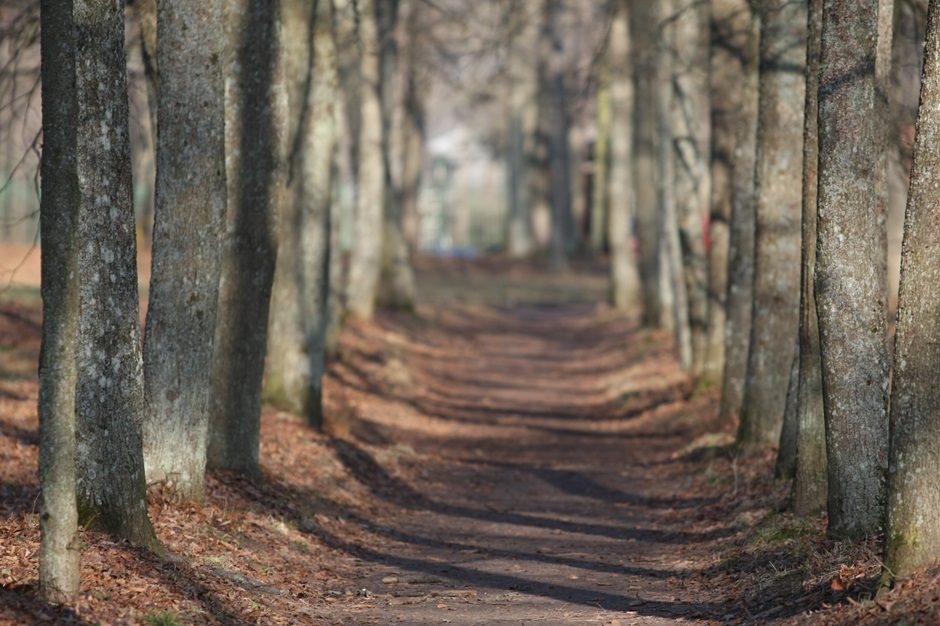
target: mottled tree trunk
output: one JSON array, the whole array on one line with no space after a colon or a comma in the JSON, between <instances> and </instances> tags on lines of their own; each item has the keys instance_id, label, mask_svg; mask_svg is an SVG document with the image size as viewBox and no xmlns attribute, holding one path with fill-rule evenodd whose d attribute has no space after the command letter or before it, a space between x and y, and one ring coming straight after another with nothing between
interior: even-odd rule
<instances>
[{"instance_id":1,"label":"mottled tree trunk","mask_svg":"<svg viewBox=\"0 0 940 626\"><path fill-rule=\"evenodd\" d=\"M750 23L752 19L747 0L711 0L710 94L711 104L711 152L710 167L711 191L709 229L710 248L708 252L708 338L701 377L706 383L719 384L724 373L727 317L728 267L730 231L733 198L732 183L735 150L740 125L749 121L742 118L744 91L741 86L745 76Z\"/></svg>"},{"instance_id":2,"label":"mottled tree trunk","mask_svg":"<svg viewBox=\"0 0 940 626\"><path fill-rule=\"evenodd\" d=\"M564 33L560 21L564 8L562 0L544 0L540 39L540 85L541 96L544 100L545 124L539 124L547 135L548 151L548 178L551 213L550 246L551 267L556 271L567 268L571 222L571 160L569 140L570 121L567 106L567 98Z\"/></svg>"},{"instance_id":3,"label":"mottled tree trunk","mask_svg":"<svg viewBox=\"0 0 940 626\"><path fill-rule=\"evenodd\" d=\"M875 65L879 10L877 0L852 3L824 0L819 95L819 162L817 244L815 287L819 325L828 458L829 490L829 532L835 536L864 536L882 529L888 437L887 408L886 290L885 260L886 244L883 208L876 185L881 178L877 172L884 135L879 126L887 121L876 118Z\"/></svg>"},{"instance_id":4,"label":"mottled tree trunk","mask_svg":"<svg viewBox=\"0 0 940 626\"><path fill-rule=\"evenodd\" d=\"M610 75L611 117L610 134L610 205L608 227L611 262L610 290L611 302L615 308L623 310L632 308L642 304L640 282L633 245L631 222L632 215L633 171L632 149L633 95L632 68L630 62L630 36L628 0L617 0L614 6L607 52Z\"/></svg>"},{"instance_id":5,"label":"mottled tree trunk","mask_svg":"<svg viewBox=\"0 0 940 626\"><path fill-rule=\"evenodd\" d=\"M793 351L793 359L790 371L786 395L785 408L782 420L782 426L779 439L778 452L775 467L775 477L779 479L792 479L795 475L798 427L797 400L800 381L799 358L799 346Z\"/></svg>"},{"instance_id":6,"label":"mottled tree trunk","mask_svg":"<svg viewBox=\"0 0 940 626\"><path fill-rule=\"evenodd\" d=\"M427 139L425 102L428 88L422 63L421 30L424 26L423 13L423 4L418 0L412 0L409 4L406 26L407 44L405 59L406 65L404 92L401 156L402 162L402 179L400 185L400 192L405 239L412 250L418 243L419 216L418 211L418 202L425 162L426 140Z\"/></svg>"},{"instance_id":7,"label":"mottled tree trunk","mask_svg":"<svg viewBox=\"0 0 940 626\"><path fill-rule=\"evenodd\" d=\"M147 511L140 427L144 407L136 255L136 235L133 211L124 33L124 3L105 0L76 0L72 6L75 31L75 163L78 185L77 234L79 279L79 313L76 352L77 379L75 389L78 515L84 524L105 530L138 545L153 548L158 545Z\"/></svg>"},{"instance_id":8,"label":"mottled tree trunk","mask_svg":"<svg viewBox=\"0 0 940 626\"><path fill-rule=\"evenodd\" d=\"M209 414L209 391L226 203L223 52L223 0L209 0L184 8L160 2L157 21L160 34L156 56L161 69L157 108L161 126L157 137L155 213L152 268L145 338L144 363L146 412L143 424L144 458L148 482L163 481L185 498L203 499Z\"/></svg>"},{"instance_id":9,"label":"mottled tree trunk","mask_svg":"<svg viewBox=\"0 0 940 626\"><path fill-rule=\"evenodd\" d=\"M657 103L657 155L659 175L657 187L659 214L659 233L662 243L660 254L660 286L664 306L669 306L671 326L675 336L676 350L681 366L687 370L692 368L692 342L682 249L676 203L676 193L674 170L676 164L671 112L674 95L672 80L674 62L669 22L673 17L673 0L664 0L658 4L659 11L655 22L659 25L660 37L658 50Z\"/></svg>"},{"instance_id":10,"label":"mottled tree trunk","mask_svg":"<svg viewBox=\"0 0 940 626\"><path fill-rule=\"evenodd\" d=\"M375 311L382 260L383 220L386 186L380 72L380 36L376 19L375 0L361 0L358 7L359 27L361 88L359 92L359 122L356 156L356 179L357 193L354 223L354 238L347 291L347 305L350 314L361 319L371 319Z\"/></svg>"},{"instance_id":11,"label":"mottled tree trunk","mask_svg":"<svg viewBox=\"0 0 940 626\"><path fill-rule=\"evenodd\" d=\"M675 200L682 250L683 273L685 279L692 347L692 373L697 376L703 372L707 345L708 287L708 264L704 235L704 222L708 212L710 193L709 162L710 158L709 95L709 3L698 0L674 0L674 14L669 28L673 50L672 79L674 91L670 107L671 129L675 161L673 172Z\"/></svg>"},{"instance_id":12,"label":"mottled tree trunk","mask_svg":"<svg viewBox=\"0 0 940 626\"><path fill-rule=\"evenodd\" d=\"M393 155L392 126L395 109L398 104L401 79L400 56L396 37L399 9L399 0L386 0L376 3L380 51L380 95L382 115L382 143L385 178L383 225L382 260L378 294L378 302L382 307L409 310L414 308L416 295L415 278L411 263L411 250L405 235L405 217L400 182L394 179L392 163Z\"/></svg>"},{"instance_id":13,"label":"mottled tree trunk","mask_svg":"<svg viewBox=\"0 0 940 626\"><path fill-rule=\"evenodd\" d=\"M644 323L651 327L669 327L670 312L659 285L660 263L660 251L664 244L659 232L660 216L657 203L657 181L660 175L657 166L657 34L655 29L656 9L648 0L630 0L631 37L632 47L630 51L634 70L633 171L634 183L634 209L637 235L638 265L642 288Z\"/></svg>"},{"instance_id":14,"label":"mottled tree trunk","mask_svg":"<svg viewBox=\"0 0 940 626\"><path fill-rule=\"evenodd\" d=\"M800 367L797 403L797 458L792 497L792 510L798 515L811 515L825 509L828 494L825 427L822 395L821 366L819 348L819 332L814 287L816 251L816 227L818 148L818 83L821 46L822 0L809 0L808 22L807 69L806 99L804 128L803 198L802 211L802 261L800 319Z\"/></svg>"},{"instance_id":15,"label":"mottled tree trunk","mask_svg":"<svg viewBox=\"0 0 940 626\"><path fill-rule=\"evenodd\" d=\"M277 219L284 196L285 117L287 104L279 62L278 3L265 0L241 0L226 3L226 42L225 67L235 69L226 80L227 219L213 361L208 467L253 472L258 465L261 394L269 308L277 248Z\"/></svg>"},{"instance_id":16,"label":"mottled tree trunk","mask_svg":"<svg viewBox=\"0 0 940 626\"><path fill-rule=\"evenodd\" d=\"M609 174L610 158L611 102L610 70L607 58L609 52L605 51L604 58L599 62L595 100L596 127L593 157L592 200L590 226L590 246L593 253L599 255L604 253L608 241L607 224L610 203ZM605 45L610 46L609 40Z\"/></svg>"},{"instance_id":17,"label":"mottled tree trunk","mask_svg":"<svg viewBox=\"0 0 940 626\"><path fill-rule=\"evenodd\" d=\"M763 7L761 30L758 129L755 175L756 202L754 291L747 373L737 442L746 448L776 445L779 439L799 322L800 241L803 113L805 102L806 1L768 0Z\"/></svg>"},{"instance_id":18,"label":"mottled tree trunk","mask_svg":"<svg viewBox=\"0 0 940 626\"><path fill-rule=\"evenodd\" d=\"M75 407L76 356L79 298L79 278L77 225L79 201L76 155L77 110L75 96L76 47L73 19L73 1L43 0L40 6L42 114L43 128L40 217L42 252L42 288L43 311L42 344L39 366L40 499L40 590L44 599L53 602L68 601L79 590L79 552L77 542Z\"/></svg>"},{"instance_id":19,"label":"mottled tree trunk","mask_svg":"<svg viewBox=\"0 0 940 626\"><path fill-rule=\"evenodd\" d=\"M891 407L891 441L888 486L885 564L889 573L899 577L907 576L917 567L936 562L940 555L940 502L937 491L937 460L940 456L938 429L940 422L940 389L937 385L937 364L940 360L940 319L936 294L940 265L936 251L940 241L940 217L936 186L940 170L940 2L931 0L928 11L926 44L913 163L904 230L894 377Z\"/></svg>"},{"instance_id":20,"label":"mottled tree trunk","mask_svg":"<svg viewBox=\"0 0 940 626\"><path fill-rule=\"evenodd\" d=\"M756 153L758 107L760 20L754 2L747 2L741 11L743 44L740 50L742 69L740 92L740 105L731 170L731 208L727 276L725 347L725 361L720 408L721 419L726 422L739 417L744 393L750 339L753 297L755 219L756 203L754 184Z\"/></svg>"},{"instance_id":21,"label":"mottled tree trunk","mask_svg":"<svg viewBox=\"0 0 940 626\"><path fill-rule=\"evenodd\" d=\"M289 144L287 198L281 210L278 257L272 294L265 379L265 398L275 406L303 416L311 426L320 427L323 421L322 380L325 363L325 336L328 314L330 242L330 214L335 143L334 103L336 99L336 71L329 1L319 0L313 4L306 0L281 0L283 31L282 52L288 99L288 138Z\"/></svg>"}]
</instances>

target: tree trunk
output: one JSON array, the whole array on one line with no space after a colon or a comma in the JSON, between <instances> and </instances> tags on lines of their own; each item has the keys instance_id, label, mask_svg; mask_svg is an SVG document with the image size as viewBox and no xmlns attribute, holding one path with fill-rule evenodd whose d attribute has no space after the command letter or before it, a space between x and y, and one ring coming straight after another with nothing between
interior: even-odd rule
<instances>
[{"instance_id":1,"label":"tree trunk","mask_svg":"<svg viewBox=\"0 0 940 626\"><path fill-rule=\"evenodd\" d=\"M734 159L739 126L747 122L742 116L743 109L741 84L745 79L749 27L752 19L747 0L712 0L710 65L711 139L710 177L711 185L709 231L710 247L708 254L708 339L702 373L702 380L710 384L719 384L724 372L726 331L730 226L732 213L732 182Z\"/></svg>"},{"instance_id":2,"label":"tree trunk","mask_svg":"<svg viewBox=\"0 0 940 626\"><path fill-rule=\"evenodd\" d=\"M709 159L710 130L709 125L709 4L698 0L675 0L672 23L669 28L675 58L672 64L672 82L674 90L670 108L671 128L675 162L673 169L676 208L682 251L683 274L685 279L692 347L692 373L697 376L702 373L707 349L708 279L707 256L704 237L704 221L708 213L710 194Z\"/></svg>"},{"instance_id":3,"label":"tree trunk","mask_svg":"<svg viewBox=\"0 0 940 626\"><path fill-rule=\"evenodd\" d=\"M818 83L821 46L822 0L809 0L808 23L807 74L804 137L802 226L802 261L800 319L800 378L797 402L797 461L793 487L792 508L797 515L809 516L825 509L828 492L825 429L823 406L818 322L814 289L816 250L818 139Z\"/></svg>"},{"instance_id":4,"label":"tree trunk","mask_svg":"<svg viewBox=\"0 0 940 626\"><path fill-rule=\"evenodd\" d=\"M279 63L278 3L261 0L241 0L226 3L226 68L235 68L226 81L227 218L213 360L208 467L253 472L258 465L261 396L269 307L277 248L277 218L284 196L284 160L286 97Z\"/></svg>"},{"instance_id":5,"label":"tree trunk","mask_svg":"<svg viewBox=\"0 0 940 626\"><path fill-rule=\"evenodd\" d=\"M867 0L849 5L839 1L824 0L819 97L819 163L817 243L815 286L819 325L829 473L829 532L834 536L865 536L880 531L883 522L888 429L887 418L886 284L885 270L886 234L877 184L883 136L877 116L875 85L875 64L878 18L878 0Z\"/></svg>"},{"instance_id":6,"label":"tree trunk","mask_svg":"<svg viewBox=\"0 0 940 626\"><path fill-rule=\"evenodd\" d=\"M78 0L74 3L76 134L75 162L78 184L77 233L79 280L79 312L76 352L77 378L75 388L78 511L81 522L150 549L158 545L147 511L140 425L144 408L136 255L136 236L132 197L124 27L124 3L101 0Z\"/></svg>"},{"instance_id":7,"label":"tree trunk","mask_svg":"<svg viewBox=\"0 0 940 626\"><path fill-rule=\"evenodd\" d=\"M634 208L637 235L638 265L641 280L644 321L650 327L669 327L670 311L659 286L660 262L660 251L664 243L658 232L660 217L657 204L657 181L660 175L657 168L657 49L656 29L651 27L656 18L656 8L646 0L631 0L630 5L632 62L634 67L633 178L640 183L634 186Z\"/></svg>"},{"instance_id":8,"label":"tree trunk","mask_svg":"<svg viewBox=\"0 0 940 626\"><path fill-rule=\"evenodd\" d=\"M421 64L422 52L419 42L421 35L420 29L424 28L422 2L411 0L406 23L407 44L404 94L401 156L402 160L402 178L400 189L404 238L411 250L418 244L419 229L418 201L425 161L426 141L427 136L425 103L427 87L424 68Z\"/></svg>"},{"instance_id":9,"label":"tree trunk","mask_svg":"<svg viewBox=\"0 0 940 626\"><path fill-rule=\"evenodd\" d=\"M901 280L891 412L891 441L888 487L885 566L896 577L905 577L919 566L935 562L940 554L940 505L937 498L938 419L940 402L940 390L935 381L940 348L936 339L940 334L940 318L937 314L936 286L940 263L936 253L940 238L940 214L936 200L936 182L940 173L940 21L940 2L933 0L929 3L925 52L913 163L904 230Z\"/></svg>"},{"instance_id":10,"label":"tree trunk","mask_svg":"<svg viewBox=\"0 0 940 626\"><path fill-rule=\"evenodd\" d=\"M282 60L286 77L288 101L288 140L291 147L288 159L287 199L282 208L278 255L272 294L265 381L265 398L276 406L304 417L310 425L319 428L323 423L322 380L325 364L325 336L328 312L330 241L330 214L335 141L334 104L336 97L336 73L329 1L319 0L314 6L308 0L281 0L283 32Z\"/></svg>"},{"instance_id":11,"label":"tree trunk","mask_svg":"<svg viewBox=\"0 0 940 626\"><path fill-rule=\"evenodd\" d=\"M753 1L742 7L740 28L743 38L740 50L742 69L740 93L740 105L731 170L731 208L727 276L725 347L724 352L725 358L720 409L720 418L726 422L738 418L743 400L750 340L753 297L755 219L756 203L754 184L756 153L758 107L760 20Z\"/></svg>"},{"instance_id":12,"label":"tree trunk","mask_svg":"<svg viewBox=\"0 0 940 626\"><path fill-rule=\"evenodd\" d=\"M795 475L797 448L798 423L797 404L798 393L800 382L799 357L799 345L793 353L793 360L790 370L784 411L778 447L778 453L775 466L775 478L791 480Z\"/></svg>"},{"instance_id":13,"label":"tree trunk","mask_svg":"<svg viewBox=\"0 0 940 626\"><path fill-rule=\"evenodd\" d=\"M617 0L613 10L611 30L607 49L610 74L611 117L610 134L610 204L608 228L611 257L611 281L610 285L611 303L615 308L623 310L642 304L640 283L634 251L631 224L633 186L632 155L633 92L632 71L630 64L630 37L628 0Z\"/></svg>"},{"instance_id":14,"label":"tree trunk","mask_svg":"<svg viewBox=\"0 0 940 626\"><path fill-rule=\"evenodd\" d=\"M611 98L610 71L608 57L610 51L605 51L604 57L600 61L596 79L597 85L595 97L596 117L596 129L593 156L593 165L590 245L593 253L599 256L605 252L608 239L607 227L610 204L609 176L611 127ZM605 44L609 49L610 43L609 39Z\"/></svg>"},{"instance_id":15,"label":"tree trunk","mask_svg":"<svg viewBox=\"0 0 940 626\"><path fill-rule=\"evenodd\" d=\"M382 113L382 139L385 182L383 223L382 261L378 297L380 306L396 309L411 310L415 307L416 290L414 273L411 264L411 250L405 235L402 187L393 174L392 160L395 156L393 152L392 128L394 115L397 105L404 102L399 98L401 78L400 58L396 33L399 13L399 0L385 0L376 4L380 51L380 97Z\"/></svg>"},{"instance_id":16,"label":"tree trunk","mask_svg":"<svg viewBox=\"0 0 940 626\"><path fill-rule=\"evenodd\" d=\"M755 235L755 267L751 333L745 390L738 436L738 444L747 448L776 445L779 439L799 322L799 279L803 112L805 104L806 1L768 0L763 9L761 39L761 73L759 81L758 141L755 170L756 210Z\"/></svg>"},{"instance_id":17,"label":"tree trunk","mask_svg":"<svg viewBox=\"0 0 940 626\"><path fill-rule=\"evenodd\" d=\"M567 97L564 35L560 22L564 8L562 0L545 0L540 41L541 96L545 102L545 121L544 130L547 134L548 146L549 197L551 210L550 249L551 266L556 272L565 269L568 262L569 242L571 222L571 160L569 140L570 121L567 106Z\"/></svg>"},{"instance_id":18,"label":"tree trunk","mask_svg":"<svg viewBox=\"0 0 940 626\"><path fill-rule=\"evenodd\" d=\"M688 370L692 367L692 339L681 243L676 203L676 192L674 169L676 164L671 111L673 107L674 91L672 81L674 62L669 22L673 17L673 0L664 0L659 3L658 23L661 35L658 52L657 109L657 153L659 176L657 190L660 219L659 226L660 236L663 243L660 254L660 286L664 306L671 305L671 326L675 336L677 354L682 368Z\"/></svg>"},{"instance_id":19,"label":"tree trunk","mask_svg":"<svg viewBox=\"0 0 940 626\"><path fill-rule=\"evenodd\" d=\"M79 279L77 223L80 198L76 166L76 140L77 110L75 96L76 45L72 3L59 0L43 0L40 7L42 115L43 125L40 220L42 248L42 275L41 288L43 304L42 344L39 367L40 471L41 496L40 505L40 589L43 599L52 602L65 602L79 590L79 552L77 543L75 407L76 369L76 348L79 302Z\"/></svg>"},{"instance_id":20,"label":"tree trunk","mask_svg":"<svg viewBox=\"0 0 940 626\"><path fill-rule=\"evenodd\" d=\"M367 320L373 318L377 298L382 259L383 221L386 183L380 77L380 36L376 19L375 0L361 0L358 8L361 57L360 124L357 141L357 195L353 245L347 294L349 314Z\"/></svg>"},{"instance_id":21,"label":"tree trunk","mask_svg":"<svg viewBox=\"0 0 940 626\"><path fill-rule=\"evenodd\" d=\"M157 19L160 36L157 50L158 64L161 69L157 111L161 126L157 138L156 210L154 226L152 270L144 347L145 402L147 410L143 424L144 456L148 482L163 481L184 497L201 500L204 492L204 478L209 417L209 391L226 203L224 104L222 0L211 0L182 8L160 3Z\"/></svg>"}]
</instances>

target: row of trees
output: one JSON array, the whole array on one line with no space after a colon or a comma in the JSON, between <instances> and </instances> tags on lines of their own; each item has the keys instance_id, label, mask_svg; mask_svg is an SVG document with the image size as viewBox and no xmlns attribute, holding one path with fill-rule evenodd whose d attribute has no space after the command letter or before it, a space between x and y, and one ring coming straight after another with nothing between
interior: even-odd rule
<instances>
[{"instance_id":1,"label":"row of trees","mask_svg":"<svg viewBox=\"0 0 940 626\"><path fill-rule=\"evenodd\" d=\"M666 0L655 3L615 0L607 50L611 100L608 228L612 258L613 303L624 307L640 301L648 324L674 329L681 363L703 384L721 383L721 415L740 419L736 445L746 452L779 444L777 475L794 480L790 507L801 516L826 511L831 536L862 537L884 532L887 575L898 576L940 558L940 500L936 477L940 446L940 388L936 383L940 258L934 250L940 197L937 193L940 59L940 2L931 1L925 15L920 4L889 1ZM891 165L899 155L900 134L891 92L897 65L893 34L902 11L926 18L925 55L904 233L898 320L892 368L886 224ZM630 219L636 223L637 255L627 246ZM656 195L644 188L654 179Z\"/></svg>"},{"instance_id":2,"label":"row of trees","mask_svg":"<svg viewBox=\"0 0 940 626\"><path fill-rule=\"evenodd\" d=\"M345 315L370 318L377 304L413 307L414 285L403 221L416 193L423 154L423 96L415 48L423 11L421 3L392 0L212 0L185 4L137 0L133 4L152 94L151 113L156 123L156 172L152 275L142 348L130 155L124 2L109 0L44 0L40 3L43 136L41 205L43 340L40 368L41 586L46 598L67 600L78 588L77 524L109 532L146 548L161 550L146 510L146 484L163 481L183 498L202 500L206 467L255 473L259 462L259 425L262 397L305 416L314 428L322 423L321 383L325 356ZM355 242L347 268L339 254L334 180L343 175L355 182ZM400 102L407 121L393 143L392 116Z\"/></svg>"}]
</instances>

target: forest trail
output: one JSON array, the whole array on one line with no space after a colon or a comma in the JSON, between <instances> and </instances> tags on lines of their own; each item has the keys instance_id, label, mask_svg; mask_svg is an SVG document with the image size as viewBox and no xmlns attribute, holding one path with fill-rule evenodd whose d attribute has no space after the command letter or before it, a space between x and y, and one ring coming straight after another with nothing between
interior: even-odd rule
<instances>
[{"instance_id":1,"label":"forest trail","mask_svg":"<svg viewBox=\"0 0 940 626\"><path fill-rule=\"evenodd\" d=\"M399 357L409 364L398 411L363 408L359 415L381 413L383 417L354 426L358 438L379 444L394 440L408 449L406 479L393 477L362 451L351 452L346 464L362 473L362 482L377 485L374 494L399 506L399 512L369 528L381 538L372 545L345 546L361 560L361 587L375 600L357 612L356 623L455 624L672 624L687 618L721 621L728 607L709 603L682 582L703 559L703 547L723 532L702 519L699 507L717 499L681 495L695 479L676 454L691 437L677 411L686 411L687 382L669 355L667 342L600 308L588 305L553 306L463 307L435 310L421 334L421 348L383 357L393 371ZM339 366L333 373L347 385L368 389L368 375Z\"/></svg>"}]
</instances>

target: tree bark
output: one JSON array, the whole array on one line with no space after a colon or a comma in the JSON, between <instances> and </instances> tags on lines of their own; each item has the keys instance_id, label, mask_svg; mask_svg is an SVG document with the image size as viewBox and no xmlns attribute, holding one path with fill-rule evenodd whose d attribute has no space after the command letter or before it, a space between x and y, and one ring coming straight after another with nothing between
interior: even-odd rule
<instances>
[{"instance_id":1,"label":"tree bark","mask_svg":"<svg viewBox=\"0 0 940 626\"><path fill-rule=\"evenodd\" d=\"M638 265L641 280L644 322L649 327L669 327L670 312L661 291L658 278L660 273L660 250L664 245L658 231L660 218L657 203L657 181L660 175L657 166L657 94L657 48L656 29L650 26L655 23L655 6L645 0L633 0L629 3L631 24L631 54L634 74L633 167L634 180L640 183L634 185L634 209L637 235Z\"/></svg>"},{"instance_id":2,"label":"tree bark","mask_svg":"<svg viewBox=\"0 0 940 626\"><path fill-rule=\"evenodd\" d=\"M284 196L285 117L287 104L279 58L278 2L259 0L241 0L226 3L225 25L227 46L224 67L235 68L226 81L227 218L213 360L208 467L249 472L258 470L261 394L270 298L277 251L277 219Z\"/></svg>"},{"instance_id":3,"label":"tree bark","mask_svg":"<svg viewBox=\"0 0 940 626\"><path fill-rule=\"evenodd\" d=\"M145 401L147 409L143 424L144 458L148 482L163 481L184 497L199 500L203 498L209 416L209 392L226 204L223 53L223 0L211 0L183 7L160 3L157 18L160 34L156 55L161 71L157 107L161 126L157 138L155 213L152 268L144 348Z\"/></svg>"},{"instance_id":4,"label":"tree bark","mask_svg":"<svg viewBox=\"0 0 940 626\"><path fill-rule=\"evenodd\" d=\"M755 266L750 345L745 390L738 435L738 445L749 448L776 445L779 439L799 322L799 279L803 112L805 104L806 19L806 1L770 0L763 6L760 56L761 70L759 86L758 138L755 172L756 208L755 237Z\"/></svg>"},{"instance_id":5,"label":"tree bark","mask_svg":"<svg viewBox=\"0 0 940 626\"><path fill-rule=\"evenodd\" d=\"M800 381L799 358L799 345L793 353L793 360L790 370L784 411L778 447L778 452L775 467L775 477L779 479L791 479L795 476L797 448L798 424L797 403Z\"/></svg>"},{"instance_id":6,"label":"tree bark","mask_svg":"<svg viewBox=\"0 0 940 626\"><path fill-rule=\"evenodd\" d=\"M936 290L940 264L936 251L940 238L940 214L937 203L936 182L940 173L940 10L940 2L931 0L927 17L927 32L911 181L905 218L892 402L885 563L887 571L897 577L907 576L919 566L935 562L940 554L940 503L937 496L936 468L940 450L938 434L940 395L936 382L936 372L940 349L936 339L940 334L940 318L937 314Z\"/></svg>"},{"instance_id":7,"label":"tree bark","mask_svg":"<svg viewBox=\"0 0 940 626\"><path fill-rule=\"evenodd\" d=\"M692 372L696 377L702 374L707 350L708 274L704 234L704 221L708 213L710 194L709 155L710 136L709 119L709 4L698 0L674 0L674 13L669 28L674 58L672 65L672 82L674 89L670 107L671 128L675 162L673 169L675 200L682 250L683 271L686 289L692 348Z\"/></svg>"},{"instance_id":8,"label":"tree bark","mask_svg":"<svg viewBox=\"0 0 940 626\"><path fill-rule=\"evenodd\" d=\"M351 256L349 280L347 290L347 306L350 314L364 320L372 319L375 311L382 260L383 220L386 184L380 78L380 36L376 19L375 0L361 0L358 9L361 50L360 124L357 141L357 195L354 228L354 242Z\"/></svg>"},{"instance_id":9,"label":"tree bark","mask_svg":"<svg viewBox=\"0 0 940 626\"><path fill-rule=\"evenodd\" d=\"M797 400L797 461L793 487L792 507L795 514L806 516L825 510L828 490L825 430L822 389L818 322L814 289L814 279L816 255L816 227L818 148L818 83L821 46L822 0L809 0L808 26L806 103L805 107L803 179L800 328L800 379Z\"/></svg>"},{"instance_id":10,"label":"tree bark","mask_svg":"<svg viewBox=\"0 0 940 626\"><path fill-rule=\"evenodd\" d=\"M726 336L730 229L733 199L733 167L739 126L749 121L742 118L744 90L740 88L745 79L748 40L752 16L747 0L712 0L710 65L711 135L710 175L711 185L708 263L708 338L702 373L702 380L711 384L720 384L725 368L725 348Z\"/></svg>"},{"instance_id":11,"label":"tree bark","mask_svg":"<svg viewBox=\"0 0 940 626\"><path fill-rule=\"evenodd\" d=\"M560 22L564 8L562 0L544 0L540 40L540 85L541 96L544 100L544 124L540 123L543 132L547 133L548 157L548 182L551 213L550 255L552 270L559 271L565 269L568 263L569 243L571 223L571 158L569 140L570 121L567 106L567 92L565 72L565 49L563 32Z\"/></svg>"},{"instance_id":12,"label":"tree bark","mask_svg":"<svg viewBox=\"0 0 940 626\"><path fill-rule=\"evenodd\" d=\"M399 13L399 0L385 0L376 4L380 51L380 94L382 114L382 139L385 182L383 224L382 261L379 283L378 300L381 306L394 309L412 310L415 306L416 290L415 279L411 261L411 250L405 235L404 211L401 182L393 175L392 159L396 157L393 153L392 126L396 106L404 101L399 96L402 81L399 48L397 40L397 28Z\"/></svg>"},{"instance_id":13,"label":"tree bark","mask_svg":"<svg viewBox=\"0 0 940 626\"><path fill-rule=\"evenodd\" d=\"M631 223L632 219L633 171L632 149L633 95L632 69L630 65L630 36L628 0L617 0L613 9L612 22L607 50L610 75L611 121L610 130L610 204L608 230L611 259L610 292L612 305L617 309L626 310L642 304L640 282L634 250Z\"/></svg>"},{"instance_id":14,"label":"tree bark","mask_svg":"<svg viewBox=\"0 0 940 626\"><path fill-rule=\"evenodd\" d=\"M876 185L880 178L877 168L884 135L878 126L885 121L877 119L875 65L879 13L877 0L868 0L851 4L828 0L824 1L819 98L819 162L817 248L815 287L819 324L829 475L829 532L834 536L864 536L880 531L883 523L888 430L887 415L886 285L885 266L886 242L883 208Z\"/></svg>"},{"instance_id":15,"label":"tree bark","mask_svg":"<svg viewBox=\"0 0 940 626\"><path fill-rule=\"evenodd\" d=\"M400 185L400 191L404 237L410 249L414 249L418 245L419 235L419 224L418 203L425 162L427 132L426 127L426 116L427 80L425 76L426 70L422 64L423 52L420 43L421 29L425 27L423 17L423 5L420 1L412 0L409 4L406 26L407 44L405 59L406 67L404 93L401 157L402 161L402 179Z\"/></svg>"},{"instance_id":16,"label":"tree bark","mask_svg":"<svg viewBox=\"0 0 940 626\"><path fill-rule=\"evenodd\" d=\"M756 153L758 108L760 19L754 1L749 1L743 9L741 30L744 38L740 52L742 59L739 122L737 126L731 170L731 207L727 277L725 345L725 364L722 382L720 417L725 423L738 418L743 400L750 340L753 296L755 220L756 202L754 184Z\"/></svg>"},{"instance_id":17,"label":"tree bark","mask_svg":"<svg viewBox=\"0 0 940 626\"><path fill-rule=\"evenodd\" d=\"M42 345L39 365L40 499L40 593L49 602L64 602L72 598L79 590L79 553L77 542L75 407L75 391L78 375L75 362L79 303L79 278L77 224L80 199L76 166L76 140L77 110L75 97L76 47L72 1L43 0L40 7L42 115L43 125L40 218L42 249L41 289L43 304Z\"/></svg>"},{"instance_id":18,"label":"tree bark","mask_svg":"<svg viewBox=\"0 0 940 626\"><path fill-rule=\"evenodd\" d=\"M124 33L124 3L101 0L76 0L72 6L75 31L76 170L78 183L77 231L79 280L79 312L76 352L77 381L75 385L77 494L80 521L147 548L156 548L158 544L148 516L140 427L144 408L136 255L136 235L133 211Z\"/></svg>"},{"instance_id":19,"label":"tree bark","mask_svg":"<svg viewBox=\"0 0 940 626\"><path fill-rule=\"evenodd\" d=\"M336 60L332 37L330 7L328 0L281 0L283 32L282 51L288 98L288 139L290 146L288 161L287 199L282 208L277 264L272 294L265 379L265 398L275 406L302 416L312 426L319 428L323 424L322 381L325 364L325 337L328 313L330 242L330 214L335 143L334 103L336 99Z\"/></svg>"},{"instance_id":20,"label":"tree bark","mask_svg":"<svg viewBox=\"0 0 940 626\"><path fill-rule=\"evenodd\" d=\"M608 240L607 226L610 204L609 173L610 163L611 114L611 99L610 70L608 61L609 51L605 50L604 57L600 61L597 73L597 86L595 96L596 129L593 156L593 165L590 245L593 253L599 255L604 254ZM609 48L610 40L604 44Z\"/></svg>"},{"instance_id":21,"label":"tree bark","mask_svg":"<svg viewBox=\"0 0 940 626\"><path fill-rule=\"evenodd\" d=\"M671 112L673 108L674 91L672 82L673 72L673 57L670 21L673 17L674 7L672 0L664 0L658 4L659 10L656 20L659 26L660 36L658 51L657 110L657 155L659 175L657 189L660 220L659 224L660 236L663 243L660 253L660 287L664 306L668 305L671 309L670 324L675 336L676 350L680 364L686 371L692 368L692 338L689 320L689 311L676 203L676 191L674 171L676 164Z\"/></svg>"}]
</instances>

